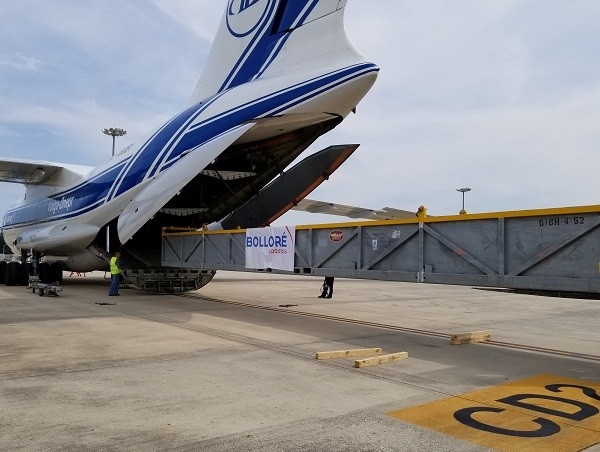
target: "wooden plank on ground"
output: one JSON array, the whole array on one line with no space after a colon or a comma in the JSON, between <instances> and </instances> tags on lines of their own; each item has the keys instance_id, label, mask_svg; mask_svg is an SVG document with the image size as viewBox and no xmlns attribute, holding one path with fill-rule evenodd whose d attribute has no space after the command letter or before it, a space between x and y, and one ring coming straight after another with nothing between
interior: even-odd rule
<instances>
[{"instance_id":1,"label":"wooden plank on ground","mask_svg":"<svg viewBox=\"0 0 600 452\"><path fill-rule=\"evenodd\" d=\"M399 352L396 353L358 360L355 361L355 367L358 368L377 365L394 361L408 358L408 352Z\"/></svg>"},{"instance_id":2,"label":"wooden plank on ground","mask_svg":"<svg viewBox=\"0 0 600 452\"><path fill-rule=\"evenodd\" d=\"M339 358L354 357L374 355L378 355L382 354L382 348L368 348L364 349L342 350L337 351L317 352L316 355L316 359L330 359Z\"/></svg>"},{"instance_id":3,"label":"wooden plank on ground","mask_svg":"<svg viewBox=\"0 0 600 452\"><path fill-rule=\"evenodd\" d=\"M488 329L483 331L473 332L468 333L458 334L451 336L451 344L455 345L480 342L489 341L491 340L491 333Z\"/></svg>"}]
</instances>

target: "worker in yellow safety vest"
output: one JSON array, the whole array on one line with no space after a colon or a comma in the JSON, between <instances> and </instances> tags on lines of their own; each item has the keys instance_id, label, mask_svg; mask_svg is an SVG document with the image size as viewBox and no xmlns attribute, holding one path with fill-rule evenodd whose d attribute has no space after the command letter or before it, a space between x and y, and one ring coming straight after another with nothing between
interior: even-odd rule
<instances>
[{"instance_id":1,"label":"worker in yellow safety vest","mask_svg":"<svg viewBox=\"0 0 600 452\"><path fill-rule=\"evenodd\" d=\"M120 252L116 251L110 261L111 284L109 290L109 296L120 296L119 292L120 278L121 271L119 267Z\"/></svg>"}]
</instances>

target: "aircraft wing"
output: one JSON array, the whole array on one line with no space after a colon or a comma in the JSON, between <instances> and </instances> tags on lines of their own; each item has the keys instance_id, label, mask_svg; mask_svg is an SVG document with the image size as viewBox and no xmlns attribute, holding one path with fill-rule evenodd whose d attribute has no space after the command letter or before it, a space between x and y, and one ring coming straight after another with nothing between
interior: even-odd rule
<instances>
[{"instance_id":1,"label":"aircraft wing","mask_svg":"<svg viewBox=\"0 0 600 452\"><path fill-rule=\"evenodd\" d=\"M353 206L344 205L309 199L305 198L292 208L293 210L341 216L357 219L361 219L384 220L412 218L416 217L416 212L386 207L379 210Z\"/></svg>"},{"instance_id":2,"label":"aircraft wing","mask_svg":"<svg viewBox=\"0 0 600 452\"><path fill-rule=\"evenodd\" d=\"M0 182L7 182L29 184L39 184L52 178L53 175L63 168L62 165L43 161L8 159L5 158L0 160Z\"/></svg>"},{"instance_id":3,"label":"aircraft wing","mask_svg":"<svg viewBox=\"0 0 600 452\"><path fill-rule=\"evenodd\" d=\"M20 183L26 185L59 185L78 180L82 178L92 170L92 167L78 165L57 163L45 161L37 161L31 160L2 158L0 161L0 182Z\"/></svg>"}]
</instances>

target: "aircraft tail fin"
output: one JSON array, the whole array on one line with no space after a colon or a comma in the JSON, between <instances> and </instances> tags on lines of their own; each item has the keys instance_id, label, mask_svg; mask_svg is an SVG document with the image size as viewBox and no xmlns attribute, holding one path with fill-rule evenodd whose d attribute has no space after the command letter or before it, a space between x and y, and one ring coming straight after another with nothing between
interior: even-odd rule
<instances>
[{"instance_id":1,"label":"aircraft tail fin","mask_svg":"<svg viewBox=\"0 0 600 452\"><path fill-rule=\"evenodd\" d=\"M274 66L280 72L297 63L299 57L306 62L314 60L316 55L324 52L323 45L314 45L314 42L294 43L289 40L294 31L311 24L310 41L319 36L326 41L326 47L336 46L351 47L346 38L343 26L343 11L347 0L228 0L227 7L216 35L202 74L192 97L192 104L239 85L259 78L268 72L272 76ZM303 47L299 53L296 47L293 52L289 48L296 45ZM321 20L330 16L337 16L328 20Z\"/></svg>"}]
</instances>

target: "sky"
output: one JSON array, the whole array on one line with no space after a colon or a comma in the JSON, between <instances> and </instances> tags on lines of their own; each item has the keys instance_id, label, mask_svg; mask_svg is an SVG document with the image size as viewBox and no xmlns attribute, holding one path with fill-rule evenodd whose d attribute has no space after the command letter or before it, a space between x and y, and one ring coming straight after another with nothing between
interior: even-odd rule
<instances>
[{"instance_id":1,"label":"sky","mask_svg":"<svg viewBox=\"0 0 600 452\"><path fill-rule=\"evenodd\" d=\"M464 205L469 213L599 204L600 178L600 3L596 0L347 0L346 31L356 49L381 68L377 82L358 107L338 128L320 138L306 153L315 152L332 144L361 143L360 148L331 178L311 194L309 198L378 209L387 206L414 211L423 204L433 216L459 213L463 196L455 189L469 186ZM117 149L123 148L187 107L226 4L225 0L45 0L0 0L0 158L19 158L95 166L110 157L112 140L100 132L105 126L126 128L127 136L117 139ZM337 217L290 212L278 220L279 225L339 221ZM0 214L24 194L24 189L18 184L0 183Z\"/></svg>"}]
</instances>

